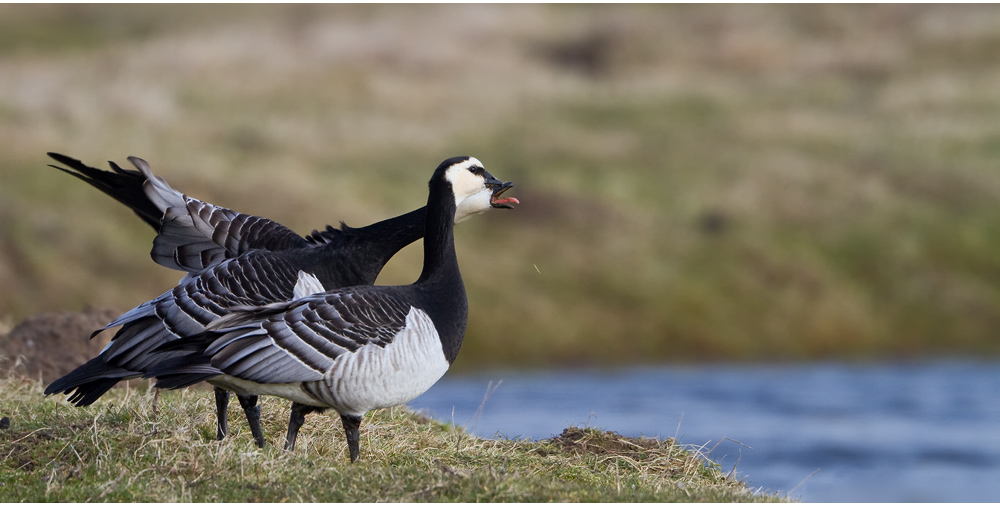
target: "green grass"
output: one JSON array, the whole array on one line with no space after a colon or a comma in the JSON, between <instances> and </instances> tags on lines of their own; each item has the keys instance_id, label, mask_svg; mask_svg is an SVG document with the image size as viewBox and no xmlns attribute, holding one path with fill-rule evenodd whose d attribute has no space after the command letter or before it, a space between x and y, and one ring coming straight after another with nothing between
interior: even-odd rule
<instances>
[{"instance_id":1,"label":"green grass","mask_svg":"<svg viewBox=\"0 0 1000 506\"><path fill-rule=\"evenodd\" d=\"M1000 355L1000 255L998 107L1000 64L992 55L1000 35L1000 8L989 5L836 5L811 7L778 5L226 6L28 6L0 6L2 26L17 26L18 37L0 36L0 88L0 281L0 314L15 322L42 311L101 306L124 311L171 288L179 276L148 261L151 232L118 205L72 178L45 167L44 151L57 150L95 164L139 154L176 188L217 204L275 219L301 233L341 220L359 226L414 209L424 203L426 178L438 161L461 152L478 156L497 177L514 181L522 205L513 212L493 212L457 227L457 246L471 307L469 331L456 368L713 360L892 359L934 356ZM387 266L379 283L410 283L419 273L420 248L411 246Z\"/></svg>"},{"instance_id":2,"label":"green grass","mask_svg":"<svg viewBox=\"0 0 1000 506\"><path fill-rule=\"evenodd\" d=\"M231 437L215 441L214 398L209 390L151 393L145 388L115 389L90 408L76 408L60 399L43 397L39 383L10 377L0 381L0 417L9 417L10 427L0 430L0 499L4 502L363 502L552 502L694 501L699 502L778 501L783 498L758 492L724 474L716 465L704 460L699 448L687 447L672 440L626 438L600 429L571 427L552 439L540 441L485 439L469 436L462 428L434 421L399 407L366 415L362 428L361 460L351 465L337 416L310 415L300 434L294 453L279 449L287 421L287 402L266 398L262 404L262 424L269 445L261 450L254 446L238 410L231 412Z\"/></svg>"}]
</instances>

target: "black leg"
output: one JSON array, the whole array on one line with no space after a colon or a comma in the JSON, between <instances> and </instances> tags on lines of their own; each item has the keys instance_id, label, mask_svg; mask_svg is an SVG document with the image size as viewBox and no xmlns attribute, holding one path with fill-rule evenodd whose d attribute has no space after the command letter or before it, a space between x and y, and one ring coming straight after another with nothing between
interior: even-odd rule
<instances>
[{"instance_id":1,"label":"black leg","mask_svg":"<svg viewBox=\"0 0 1000 506\"><path fill-rule=\"evenodd\" d=\"M230 395L228 391L218 387L214 388L217 411L217 440L221 440L225 438L228 433L228 416L227 409L230 397Z\"/></svg>"},{"instance_id":2,"label":"black leg","mask_svg":"<svg viewBox=\"0 0 1000 506\"><path fill-rule=\"evenodd\" d=\"M288 430L286 438L285 449L290 451L294 450L296 440L299 429L304 422L305 415L314 412L321 412L328 408L305 405L293 402L291 412Z\"/></svg>"},{"instance_id":3,"label":"black leg","mask_svg":"<svg viewBox=\"0 0 1000 506\"><path fill-rule=\"evenodd\" d=\"M359 458L360 454L359 442L360 438L360 425L362 421L362 416L354 415L347 415L341 414L342 424L344 428L349 450L351 463L353 463Z\"/></svg>"},{"instance_id":4,"label":"black leg","mask_svg":"<svg viewBox=\"0 0 1000 506\"><path fill-rule=\"evenodd\" d=\"M260 409L257 405L258 400L258 396L244 396L236 395L243 409L256 444L260 448L265 447L265 442L260 424Z\"/></svg>"}]
</instances>

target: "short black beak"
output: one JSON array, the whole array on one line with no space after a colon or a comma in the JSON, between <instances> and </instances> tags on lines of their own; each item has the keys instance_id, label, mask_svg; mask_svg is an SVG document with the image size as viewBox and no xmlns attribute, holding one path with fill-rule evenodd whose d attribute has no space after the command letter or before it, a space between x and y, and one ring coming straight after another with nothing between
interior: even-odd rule
<instances>
[{"instance_id":1,"label":"short black beak","mask_svg":"<svg viewBox=\"0 0 1000 506\"><path fill-rule=\"evenodd\" d=\"M517 204L520 202L515 198L511 197L505 198L500 196L505 192L514 186L514 182L502 182L493 176L489 172L485 172L484 175L486 188L493 190L490 200L490 205L494 208L513 209L513 204Z\"/></svg>"},{"instance_id":2,"label":"short black beak","mask_svg":"<svg viewBox=\"0 0 1000 506\"><path fill-rule=\"evenodd\" d=\"M483 176L485 180L485 185L486 187L494 190L499 187L503 186L504 183L496 178L488 172L484 171Z\"/></svg>"}]
</instances>

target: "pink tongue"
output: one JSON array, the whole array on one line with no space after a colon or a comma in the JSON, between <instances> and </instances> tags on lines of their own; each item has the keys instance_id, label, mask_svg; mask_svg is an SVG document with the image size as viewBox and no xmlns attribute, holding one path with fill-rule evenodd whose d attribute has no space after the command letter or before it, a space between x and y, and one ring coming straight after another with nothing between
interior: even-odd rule
<instances>
[{"instance_id":1,"label":"pink tongue","mask_svg":"<svg viewBox=\"0 0 1000 506\"><path fill-rule=\"evenodd\" d=\"M510 197L506 197L508 198L501 198L494 200L494 203L499 204L506 204L510 203L519 204L519 202L516 198Z\"/></svg>"}]
</instances>

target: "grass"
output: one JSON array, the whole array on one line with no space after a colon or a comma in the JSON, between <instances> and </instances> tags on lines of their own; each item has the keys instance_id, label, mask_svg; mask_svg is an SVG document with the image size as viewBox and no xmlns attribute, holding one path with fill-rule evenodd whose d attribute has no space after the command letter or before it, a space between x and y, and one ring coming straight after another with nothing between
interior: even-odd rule
<instances>
[{"instance_id":1,"label":"grass","mask_svg":"<svg viewBox=\"0 0 1000 506\"><path fill-rule=\"evenodd\" d=\"M754 491L745 484L727 477L715 464L705 460L701 450L669 440L629 438L595 428L568 428L560 435L544 441L485 439L470 436L460 427L431 420L400 407L369 413L362 426L362 457L351 466L337 416L311 415L302 429L295 452L284 452L279 446L287 421L287 404L271 398L262 399L262 424L269 446L256 449L239 414L231 412L231 438L215 441L214 401L210 390L195 390L154 393L145 388L115 389L90 408L76 408L62 400L43 397L40 383L11 376L0 381L0 416L9 418L9 427L0 429L0 500L7 502L389 502L564 502L689 501L693 502L778 501L783 498Z\"/></svg>"},{"instance_id":2,"label":"grass","mask_svg":"<svg viewBox=\"0 0 1000 506\"><path fill-rule=\"evenodd\" d=\"M472 311L468 334L456 368L713 360L901 359L934 356L998 356L994 329L1000 325L1000 196L998 122L1000 63L991 55L1000 36L1000 8L989 5L738 5L266 6L11 6L0 6L0 19L19 33L0 38L0 119L0 286L0 314L14 323L39 312L97 306L124 311L171 288L179 277L148 262L151 233L117 204L46 166L45 151L58 150L92 163L141 155L176 188L214 203L274 219L302 233L342 220L358 226L420 207L429 171L442 159L461 152L476 155L498 177L516 182L519 210L491 213L457 227L457 244ZM419 246L405 250L385 269L379 283L410 283L420 270Z\"/></svg>"}]
</instances>

